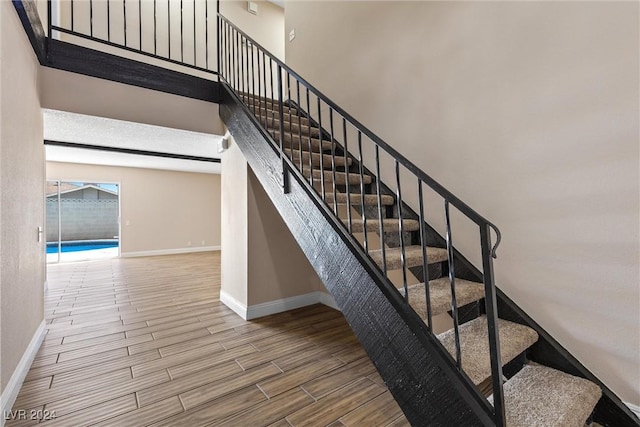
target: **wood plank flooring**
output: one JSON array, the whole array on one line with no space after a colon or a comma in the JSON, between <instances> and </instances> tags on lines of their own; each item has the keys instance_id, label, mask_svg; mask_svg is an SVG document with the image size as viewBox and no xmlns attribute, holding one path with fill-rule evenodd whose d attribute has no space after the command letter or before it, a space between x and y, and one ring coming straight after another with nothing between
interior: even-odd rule
<instances>
[{"instance_id":1,"label":"wood plank flooring","mask_svg":"<svg viewBox=\"0 0 640 427\"><path fill-rule=\"evenodd\" d=\"M14 411L25 410L23 419L8 420L7 427L43 424L50 426L269 426L405 426L409 425L341 314L321 304L246 322L219 301L220 281L220 252L210 252L171 256L119 259L52 265L48 269L49 290L45 297L47 334L14 405Z\"/></svg>"}]
</instances>

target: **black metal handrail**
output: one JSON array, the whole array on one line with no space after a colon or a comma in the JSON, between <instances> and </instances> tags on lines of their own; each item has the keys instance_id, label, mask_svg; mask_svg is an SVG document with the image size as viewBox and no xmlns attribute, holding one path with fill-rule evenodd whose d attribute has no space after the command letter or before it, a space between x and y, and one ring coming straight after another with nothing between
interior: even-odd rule
<instances>
[{"instance_id":1,"label":"black metal handrail","mask_svg":"<svg viewBox=\"0 0 640 427\"><path fill-rule=\"evenodd\" d=\"M331 206L334 214L349 235L353 233L354 220L351 208L357 210L357 203L352 206L351 195L360 196L363 240L360 246L381 269L387 282L395 289L387 277L388 263L391 249L385 249L385 234L390 231L385 222L383 195L393 194L398 220L399 243L400 265L402 272L402 298L407 306L409 301L407 250L409 246L405 240L404 209L411 210L402 176L408 172L418 184L417 199L412 201L419 206L417 215L419 220L422 269L424 280L428 282L428 255L426 237L423 186L427 186L444 200L447 257L452 298L451 305L455 338L455 353L451 357L442 349L464 380L470 382L462 370L458 312L455 294L455 265L450 206L454 207L479 227L485 299L493 394L493 408L471 383L478 398L484 400L483 408L496 425L503 426L505 422L504 399L502 384L502 371L497 323L497 301L492 261L501 237L497 227L466 204L376 135L218 12L219 79L230 87L262 126L265 135L270 135L275 149L282 161L282 188L287 193L289 172L293 170L318 194L327 207ZM365 202L365 189L375 177L375 191L380 248L373 259L368 232ZM381 154L386 155L393 164L395 187L393 192L381 183ZM371 142L375 161L375 173L365 172L363 138ZM433 337L429 287L425 284L427 330ZM346 194L346 224L338 216L338 190ZM353 142L353 132L357 137L357 156L349 150L349 137ZM349 163L352 158L358 162L358 170L351 173ZM496 244L491 246L491 229L496 233ZM312 127L319 129L317 138L312 137ZM325 154L329 149L323 146L326 141L330 143L330 154ZM330 197L326 190L329 185L332 192ZM318 164L319 168L314 168L314 158ZM315 106L311 101L311 95L315 98Z\"/></svg>"},{"instance_id":2,"label":"black metal handrail","mask_svg":"<svg viewBox=\"0 0 640 427\"><path fill-rule=\"evenodd\" d=\"M493 229L496 234L496 242L492 250L492 256L496 259L496 251L501 241L501 233L497 227L440 184L417 166L375 134L364 125L348 113L320 91L308 82L293 70L246 34L242 30L225 18L222 14L218 14L225 22L228 25L240 33L258 49L265 52L275 63L284 69L295 79L312 92L339 115L343 117L353 125L359 129L378 146L386 151L401 164L428 185L442 197L447 200L460 211L479 225L487 224Z\"/></svg>"},{"instance_id":3,"label":"black metal handrail","mask_svg":"<svg viewBox=\"0 0 640 427\"><path fill-rule=\"evenodd\" d=\"M47 0L48 37L52 38L55 33L68 35L158 60L216 76L217 72L214 62L210 60L209 44L214 32L209 30L209 15L218 11L219 0L152 0L121 0L117 8L108 0L97 2L93 0L71 0L67 2L57 2L59 9L64 6L69 9L59 10L59 14L65 13L70 19L65 27L58 16L55 23L52 14L52 0ZM153 21L143 18L148 15L143 12L143 3L145 8L153 5ZM193 12L189 17L184 17L184 7L188 2ZM185 34L185 19L190 21L193 31L189 34ZM179 38L179 49L172 54L172 37L174 42ZM179 20L179 30L171 30L171 22ZM76 2L87 8L86 13L79 11ZM98 10L102 8L102 21L97 20ZM204 9L204 14L197 13L196 4ZM188 48L193 57L185 59L185 53ZM164 19L160 20L158 16L162 7ZM102 36L97 35L97 26L102 30ZM147 43L149 47L145 48L142 42L153 39ZM201 28L204 37L198 34L197 28ZM137 35L133 41L127 35ZM209 10L215 1L215 10ZM179 17L175 11L179 6ZM84 30L77 29L82 25Z\"/></svg>"}]
</instances>

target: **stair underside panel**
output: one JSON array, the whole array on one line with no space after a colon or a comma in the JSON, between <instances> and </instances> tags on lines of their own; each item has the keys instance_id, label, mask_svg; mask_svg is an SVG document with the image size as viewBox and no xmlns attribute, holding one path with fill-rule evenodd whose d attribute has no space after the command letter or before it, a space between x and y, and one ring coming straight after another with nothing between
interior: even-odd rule
<instances>
[{"instance_id":1,"label":"stair underside panel","mask_svg":"<svg viewBox=\"0 0 640 427\"><path fill-rule=\"evenodd\" d=\"M262 185L317 273L342 310L345 317L412 425L444 425L473 426L489 424L489 420L481 408L480 404L451 371L444 369L448 363L435 347L424 346L415 333L425 326L398 300L393 303L384 295L395 291L377 283L351 249L295 178L291 180L290 192L285 195L279 185L280 163L279 159L241 107L225 89L220 114Z\"/></svg>"},{"instance_id":2,"label":"stair underside panel","mask_svg":"<svg viewBox=\"0 0 640 427\"><path fill-rule=\"evenodd\" d=\"M487 329L487 321L485 315L459 326L459 331L462 359L462 369L476 385L491 376L491 370L489 352L489 345ZM537 341L538 335L534 330L526 326L501 319L498 319L498 325L502 366L507 363L523 352ZM452 329L437 336L450 354L455 355L455 336Z\"/></svg>"},{"instance_id":3,"label":"stair underside panel","mask_svg":"<svg viewBox=\"0 0 640 427\"><path fill-rule=\"evenodd\" d=\"M583 427L585 423L602 394L600 388L595 384L587 380L541 365L527 365L504 385L507 427Z\"/></svg>"}]
</instances>

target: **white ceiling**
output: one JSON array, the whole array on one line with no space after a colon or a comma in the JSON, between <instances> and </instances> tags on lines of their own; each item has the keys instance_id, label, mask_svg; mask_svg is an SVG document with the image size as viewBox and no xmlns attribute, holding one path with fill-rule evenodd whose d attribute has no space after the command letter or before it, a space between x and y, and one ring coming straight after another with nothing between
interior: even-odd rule
<instances>
[{"instance_id":1,"label":"white ceiling","mask_svg":"<svg viewBox=\"0 0 640 427\"><path fill-rule=\"evenodd\" d=\"M222 136L163 127L47 109L43 109L44 123L44 139L52 141L129 149L212 158L221 158L216 148ZM220 163L209 162L120 153L98 150L46 145L46 159L50 161L159 169L206 173L220 173Z\"/></svg>"}]
</instances>

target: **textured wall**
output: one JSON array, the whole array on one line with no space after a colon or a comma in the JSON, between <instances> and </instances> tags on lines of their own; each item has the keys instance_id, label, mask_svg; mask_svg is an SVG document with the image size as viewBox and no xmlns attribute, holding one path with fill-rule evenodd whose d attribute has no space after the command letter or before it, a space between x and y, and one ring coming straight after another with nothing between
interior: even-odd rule
<instances>
[{"instance_id":1,"label":"textured wall","mask_svg":"<svg viewBox=\"0 0 640 427\"><path fill-rule=\"evenodd\" d=\"M639 9L638 2L310 2L287 2L285 33L295 27L297 38L286 46L287 63L411 160L500 227L504 236L495 265L498 285L623 399L640 405L640 384L639 193ZM477 232L454 216L454 243L471 259L477 261ZM429 217L436 226L442 226L442 202L428 195ZM390 183L391 169L382 176Z\"/></svg>"},{"instance_id":2,"label":"textured wall","mask_svg":"<svg viewBox=\"0 0 640 427\"><path fill-rule=\"evenodd\" d=\"M44 225L44 148L42 142L42 117L38 94L38 63L11 2L0 2L0 219L0 377L1 387L3 391L44 316L43 295L45 276L44 241L37 242L37 228Z\"/></svg>"}]
</instances>

